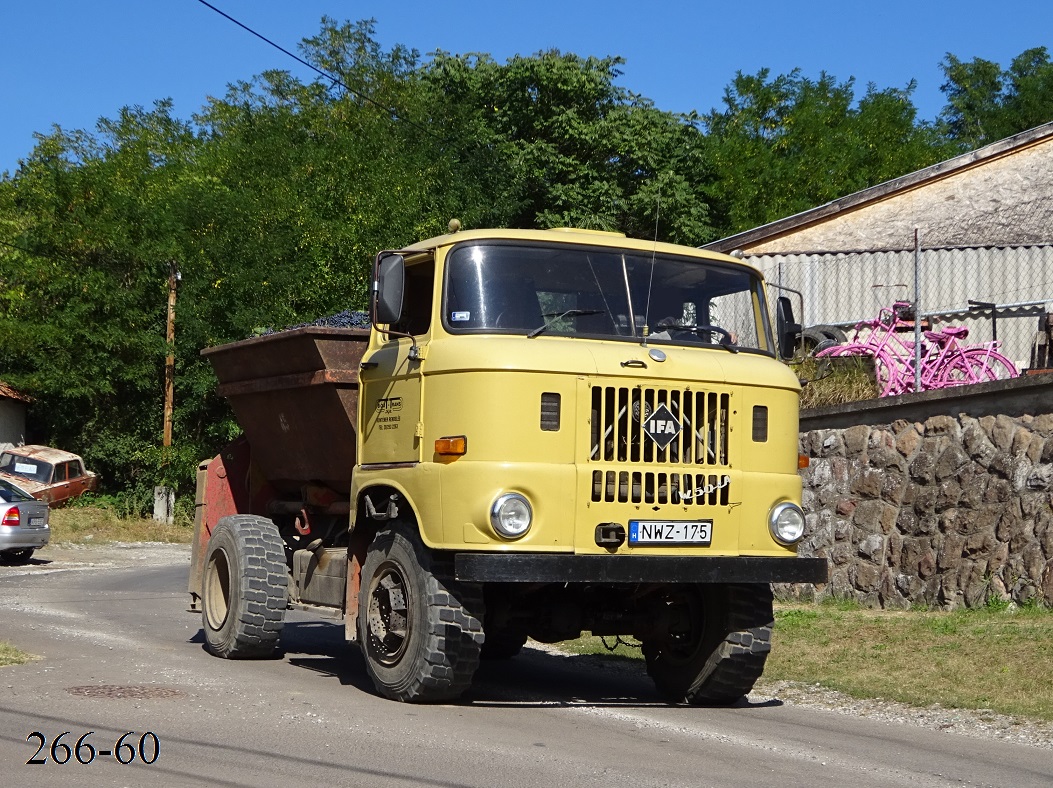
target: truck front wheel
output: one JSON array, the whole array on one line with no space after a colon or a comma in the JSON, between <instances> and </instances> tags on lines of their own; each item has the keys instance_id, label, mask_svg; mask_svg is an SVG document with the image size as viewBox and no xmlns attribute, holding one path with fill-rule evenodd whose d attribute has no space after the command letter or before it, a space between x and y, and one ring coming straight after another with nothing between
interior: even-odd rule
<instances>
[{"instance_id":1,"label":"truck front wheel","mask_svg":"<svg viewBox=\"0 0 1053 788\"><path fill-rule=\"evenodd\" d=\"M202 587L203 627L207 649L216 656L234 659L270 657L278 644L287 606L288 574L283 541L275 524L266 518L250 515L234 515L221 518L212 532L208 543Z\"/></svg>"},{"instance_id":2,"label":"truck front wheel","mask_svg":"<svg viewBox=\"0 0 1053 788\"><path fill-rule=\"evenodd\" d=\"M748 694L761 674L770 648L773 623L772 591L769 585L755 584L720 585L699 584L679 587L669 592L663 600L665 618L669 623L668 632L644 640L643 649L648 672L663 695L672 702L699 705L730 705Z\"/></svg>"},{"instance_id":3,"label":"truck front wheel","mask_svg":"<svg viewBox=\"0 0 1053 788\"><path fill-rule=\"evenodd\" d=\"M413 528L400 528L381 532L369 546L363 567L358 620L360 644L364 654L367 670L378 691L391 699L408 702L432 702L457 698L469 686L479 663L483 634L483 601L481 587L454 580L452 560L427 550Z\"/></svg>"}]
</instances>

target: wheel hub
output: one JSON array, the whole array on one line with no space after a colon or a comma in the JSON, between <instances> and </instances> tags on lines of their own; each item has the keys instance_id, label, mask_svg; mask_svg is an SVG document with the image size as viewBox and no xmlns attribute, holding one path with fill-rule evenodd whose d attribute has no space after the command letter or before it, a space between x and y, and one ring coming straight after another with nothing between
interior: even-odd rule
<instances>
[{"instance_id":1,"label":"wheel hub","mask_svg":"<svg viewBox=\"0 0 1053 788\"><path fill-rule=\"evenodd\" d=\"M231 580L229 563L225 552L217 549L207 567L204 589L204 611L210 626L215 630L219 630L225 623L230 607Z\"/></svg>"},{"instance_id":2,"label":"wheel hub","mask_svg":"<svg viewBox=\"0 0 1053 788\"><path fill-rule=\"evenodd\" d=\"M367 623L370 649L377 660L386 665L394 665L399 661L405 652L410 633L409 624L409 615L405 580L399 569L391 564L380 568L370 589Z\"/></svg>"},{"instance_id":3,"label":"wheel hub","mask_svg":"<svg viewBox=\"0 0 1053 788\"><path fill-rule=\"evenodd\" d=\"M692 593L672 595L668 601L670 622L668 634L662 645L668 660L677 664L683 664L690 661L697 652L702 642L705 629L705 624L702 614L702 607L696 595Z\"/></svg>"}]
</instances>

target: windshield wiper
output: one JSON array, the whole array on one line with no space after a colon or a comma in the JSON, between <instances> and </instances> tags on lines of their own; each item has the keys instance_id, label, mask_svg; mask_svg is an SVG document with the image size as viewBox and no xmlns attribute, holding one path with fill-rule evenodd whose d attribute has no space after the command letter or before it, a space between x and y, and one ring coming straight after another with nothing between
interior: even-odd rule
<instances>
[{"instance_id":1,"label":"windshield wiper","mask_svg":"<svg viewBox=\"0 0 1053 788\"><path fill-rule=\"evenodd\" d=\"M558 313L547 313L543 316L552 318L541 326L527 334L527 338L532 338L541 334L554 324L563 318L601 314L605 314L605 310L597 309L571 309Z\"/></svg>"}]
</instances>

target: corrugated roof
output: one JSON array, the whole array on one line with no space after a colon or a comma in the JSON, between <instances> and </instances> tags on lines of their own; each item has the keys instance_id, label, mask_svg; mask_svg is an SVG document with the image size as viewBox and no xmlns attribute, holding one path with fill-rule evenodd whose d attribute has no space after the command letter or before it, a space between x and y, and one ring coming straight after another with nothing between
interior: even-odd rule
<instances>
[{"instance_id":1,"label":"corrugated roof","mask_svg":"<svg viewBox=\"0 0 1053 788\"><path fill-rule=\"evenodd\" d=\"M30 397L16 390L2 381L0 381L0 397L8 398L27 403L31 401Z\"/></svg>"}]
</instances>

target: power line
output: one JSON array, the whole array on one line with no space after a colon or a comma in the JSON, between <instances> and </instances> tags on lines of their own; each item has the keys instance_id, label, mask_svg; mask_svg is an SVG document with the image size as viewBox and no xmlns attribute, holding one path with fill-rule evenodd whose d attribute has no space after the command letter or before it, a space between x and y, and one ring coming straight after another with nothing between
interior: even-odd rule
<instances>
[{"instance_id":1,"label":"power line","mask_svg":"<svg viewBox=\"0 0 1053 788\"><path fill-rule=\"evenodd\" d=\"M400 116L396 110L377 101L367 94L354 89L337 77L316 66L295 54L236 19L205 0L197 1L289 57L339 86L358 98L384 111L393 117L441 141L444 140L426 127Z\"/></svg>"},{"instance_id":2,"label":"power line","mask_svg":"<svg viewBox=\"0 0 1053 788\"><path fill-rule=\"evenodd\" d=\"M67 257L61 257L31 250L27 248L8 242L0 240L0 245L22 252L31 256L61 262L76 262L73 258Z\"/></svg>"},{"instance_id":3,"label":"power line","mask_svg":"<svg viewBox=\"0 0 1053 788\"><path fill-rule=\"evenodd\" d=\"M50 253L41 251L36 251L23 246L6 241L0 240L0 245L18 251L35 258L51 260L57 262L72 263L79 264L84 262L85 257L57 252ZM125 263L128 261L113 257L107 257L104 261L112 263Z\"/></svg>"}]
</instances>

